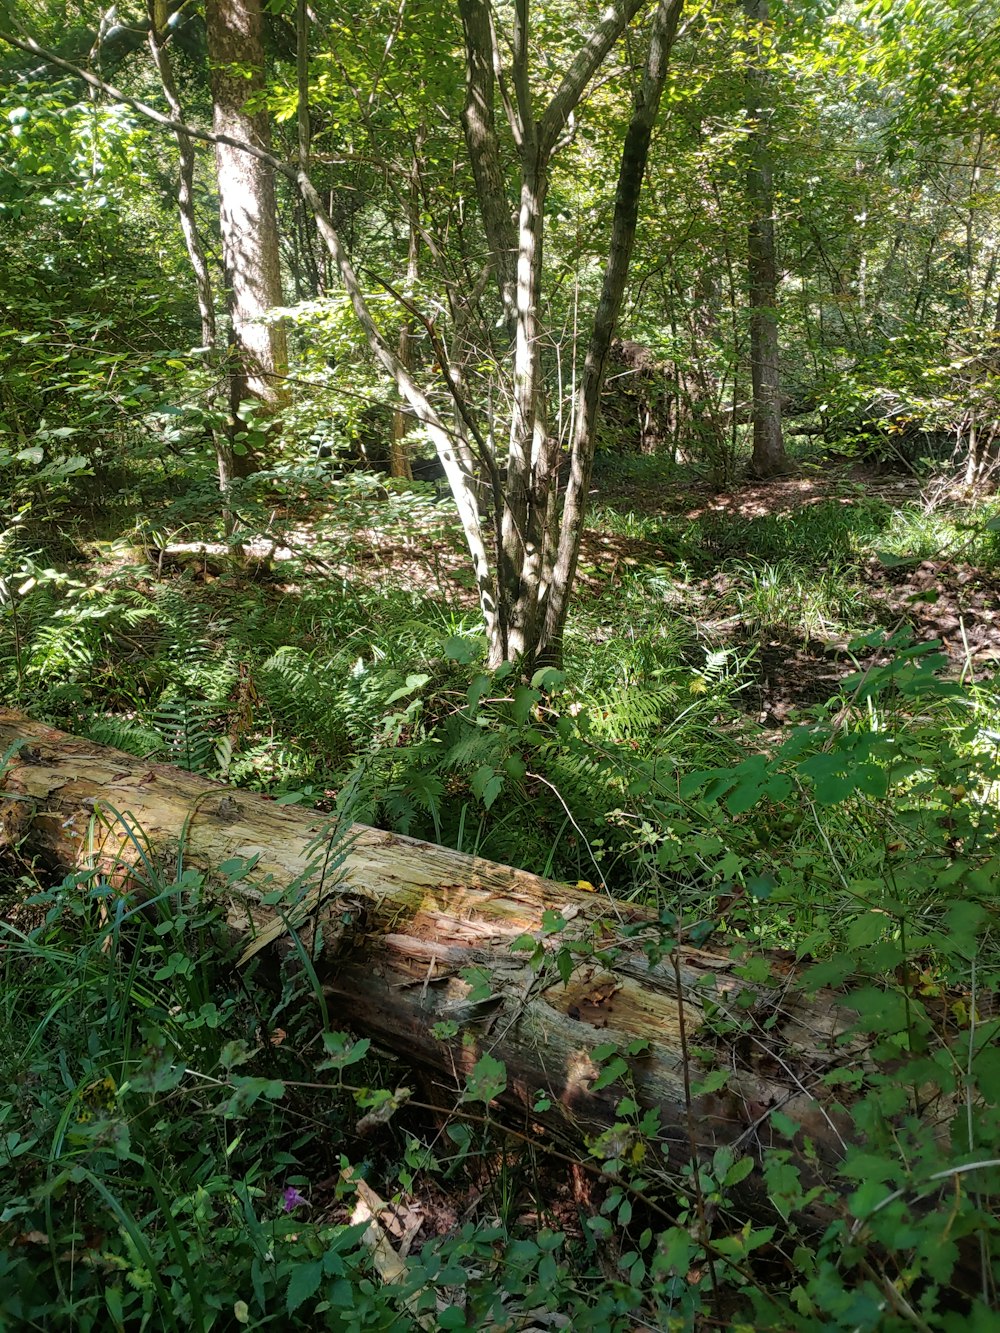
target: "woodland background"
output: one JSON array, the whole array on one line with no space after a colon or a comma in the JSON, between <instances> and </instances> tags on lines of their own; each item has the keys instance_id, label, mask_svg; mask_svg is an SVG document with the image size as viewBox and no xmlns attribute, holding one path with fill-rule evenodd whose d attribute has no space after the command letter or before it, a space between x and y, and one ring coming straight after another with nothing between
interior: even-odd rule
<instances>
[{"instance_id":1,"label":"woodland background","mask_svg":"<svg viewBox=\"0 0 1000 1333\"><path fill-rule=\"evenodd\" d=\"M699 1134L696 1099L732 1097L766 1033L758 1015L703 997L683 1057L686 1158L638 1091L643 1045L590 1042L594 1092L615 1089L614 1124L567 1143L541 1095L511 1121L507 1068L486 1052L470 1071L420 1072L344 1023L298 924L288 952L240 965L221 903L246 866L189 864L183 828L165 849L115 809L148 910L125 910L120 875L37 856L12 795L2 807L0 1323L13 1328L993 1329L998 1305L997 796L1000 510L996 497L1000 318L1000 10L994 2L777 3L373 3L361 13L321 0L120 3L0 0L0 699L92 743L252 790L328 819L330 865L346 865L352 820L544 875L652 915L651 968L694 946L784 1004L829 1002L841 1016L822 1061L776 1037L767 1059L816 1101L841 1145L833 1156L779 1106L764 1107L735 1147ZM546 987L568 986L592 960L557 907L515 944ZM470 1011L502 982L464 968ZM273 895L279 916L310 888L305 880Z\"/></svg>"}]
</instances>

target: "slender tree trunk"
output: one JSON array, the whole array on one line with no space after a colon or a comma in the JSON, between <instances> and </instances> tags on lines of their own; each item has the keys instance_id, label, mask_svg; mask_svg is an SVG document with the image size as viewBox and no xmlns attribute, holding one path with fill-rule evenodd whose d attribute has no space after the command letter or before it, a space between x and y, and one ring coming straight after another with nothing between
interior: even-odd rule
<instances>
[{"instance_id":1,"label":"slender tree trunk","mask_svg":"<svg viewBox=\"0 0 1000 1333\"><path fill-rule=\"evenodd\" d=\"M200 319L202 344L208 351L215 371L221 370L212 281L197 226L194 203L195 152L190 136L179 130L175 134L179 157L177 202L181 229L195 282ZM168 14L166 0L150 0L149 45L171 116L179 122L184 118L174 79L172 65L164 39ZM233 517L229 501L234 464L231 442L226 434L213 428L212 435L223 508L223 519L227 536L233 531Z\"/></svg>"},{"instance_id":2,"label":"slender tree trunk","mask_svg":"<svg viewBox=\"0 0 1000 1333\"><path fill-rule=\"evenodd\" d=\"M494 656L501 660L531 659L536 642L540 606L545 517L548 493L557 456L548 439L541 355L542 328L538 313L541 296L545 196L547 192L548 165L533 139L524 147L518 239L513 399L502 535L502 562L499 587L507 608L507 643Z\"/></svg>"},{"instance_id":3,"label":"slender tree trunk","mask_svg":"<svg viewBox=\"0 0 1000 1333\"><path fill-rule=\"evenodd\" d=\"M425 427L437 453L455 501L473 564L488 641L493 644L499 639L498 606L495 583L485 542L475 490L475 481L464 455L463 440L447 428L433 405L395 354L372 316L355 272L320 196L307 172L300 170L296 182L301 195L313 212L317 227L339 273L359 325L374 356L413 410L415 416Z\"/></svg>"},{"instance_id":4,"label":"slender tree trunk","mask_svg":"<svg viewBox=\"0 0 1000 1333\"><path fill-rule=\"evenodd\" d=\"M511 420L507 469L502 503L497 578L497 635L490 641L490 665L516 660L529 669L543 644L550 588L549 574L558 559L555 536L558 441L548 435L541 351L544 332L541 320L544 211L551 162L569 120L589 82L644 0L619 0L604 11L601 21L577 52L556 91L539 116L535 114L530 77L529 0L514 0L510 73L513 94L503 88L504 106L520 165L520 182L516 230L512 225L509 196L504 183L494 107L501 57L489 0L459 0L467 54L466 100L463 121L483 224L497 276L506 321L514 343Z\"/></svg>"},{"instance_id":5,"label":"slender tree trunk","mask_svg":"<svg viewBox=\"0 0 1000 1333\"><path fill-rule=\"evenodd\" d=\"M424 139L424 131L418 133L411 165L407 201L408 250L407 255L407 291L411 295L418 281L420 268L420 154ZM392 434L390 445L390 475L412 481L412 471L405 437L412 426L413 418L403 405L398 405L393 413ZM413 345L413 319L407 314L400 329L397 352L400 363L411 374L414 368Z\"/></svg>"},{"instance_id":6,"label":"slender tree trunk","mask_svg":"<svg viewBox=\"0 0 1000 1333\"><path fill-rule=\"evenodd\" d=\"M495 117L496 69L500 58L498 50L490 0L458 0L466 47L466 93L462 122L485 233L495 269L508 336L513 339L516 302L515 254L517 240L513 224Z\"/></svg>"},{"instance_id":7,"label":"slender tree trunk","mask_svg":"<svg viewBox=\"0 0 1000 1333\"><path fill-rule=\"evenodd\" d=\"M773 175L770 151L770 108L767 101L767 76L751 49L759 45L759 33L750 35L751 56L747 76L748 166L746 180L746 195L749 214L748 237L748 278L750 311L753 441L752 474L767 478L788 470L781 423L778 321L777 316L777 274L775 244ZM769 0L743 0L747 18L754 26L768 23Z\"/></svg>"},{"instance_id":8,"label":"slender tree trunk","mask_svg":"<svg viewBox=\"0 0 1000 1333\"><path fill-rule=\"evenodd\" d=\"M239 434L240 405L246 398L255 398L269 410L276 410L286 401L287 347L283 326L264 321L268 311L282 302L274 175L266 160L255 158L226 142L217 141L215 150L225 278L233 345L233 364L230 377L230 402L235 434ZM206 24L213 102L214 134L253 144L268 153L271 144L267 111L246 110L246 103L264 91L263 21L260 0L206 0ZM244 444L237 460L240 471L252 470L253 456Z\"/></svg>"},{"instance_id":9,"label":"slender tree trunk","mask_svg":"<svg viewBox=\"0 0 1000 1333\"><path fill-rule=\"evenodd\" d=\"M642 186L653 132L667 76L669 60L683 7L683 0L660 0L653 20L649 54L622 151L608 259L579 392L569 480L563 507L559 541L554 565L547 580L549 586L543 627L535 656L546 661L559 662L570 596L576 573L596 443L601 394L607 358L621 306L634 245Z\"/></svg>"}]
</instances>

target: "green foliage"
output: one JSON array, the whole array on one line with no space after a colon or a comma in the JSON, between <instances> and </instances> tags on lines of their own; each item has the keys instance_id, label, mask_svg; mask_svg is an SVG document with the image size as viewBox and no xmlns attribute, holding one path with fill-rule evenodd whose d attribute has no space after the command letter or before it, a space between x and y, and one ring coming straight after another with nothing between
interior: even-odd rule
<instances>
[{"instance_id":1,"label":"green foliage","mask_svg":"<svg viewBox=\"0 0 1000 1333\"><path fill-rule=\"evenodd\" d=\"M714 1148L683 1170L667 1164L670 1138L632 1095L629 1068L642 1053L608 1041L592 1050L598 1087L622 1089L617 1120L589 1146L596 1195L577 1236L548 1230L522 1210L543 1204L535 1169L492 1136L493 1105L510 1075L493 1055L470 1068L460 1118L440 1141L417 1122L378 1160L385 1193L490 1169L490 1210L412 1253L402 1283L378 1284L348 1213L284 1207L349 1156L348 1101L374 1112L398 1099L363 1043L326 1031L315 1069L297 1059L316 1027L311 982L289 976L280 998L238 988L203 884L189 874L177 884L144 867L152 911L128 909L100 881L76 878L28 905L45 920L7 933L3 1061L14 1069L4 1122L12 1183L7 1235L37 1238L3 1248L5 1314L59 1328L170 1311L176 1327L273 1317L292 1327L393 1326L426 1309L439 1321L474 1327L517 1311L567 1314L581 1327L694 1326L717 1308L736 1308L748 1328L893 1328L899 1300L917 1301L928 1328L948 1330L949 1308L974 1309L962 1291L969 1235L988 1276L997 1240L987 1206L997 1131L994 1041L986 995L996 986L996 706L989 688L959 690L935 648L877 636L850 648L872 665L781 737L755 738L738 713L748 662L704 643L699 627L656 600L684 591L667 568L637 569L576 621L564 672L486 674L472 626L411 594L314 581L289 594L307 566L290 562L277 587L227 572L207 583L188 567L157 579L144 562L64 575L41 565L17 600L20 656L8 651L3 668L54 718L83 706L91 735L210 772L222 772L461 847L633 895L660 908L665 966L677 936L734 947L741 976L770 985L758 947L779 944L810 960L805 986L841 986L868 1057L835 1058L818 1075L833 1089L848 1151L810 1173L783 1153ZM869 501L820 508L814 523L761 519L742 528L751 554L779 556L726 567L763 627L806 582L786 551L818 567L823 540L888 544L887 530L903 520ZM554 985L571 979L583 956L555 910L529 957ZM709 1026L731 1051L760 1038L756 1014L716 1011ZM731 1073L706 1053L690 1071L694 1095L725 1096ZM100 1236L100 1263L62 1263L78 1234ZM774 1216L747 1220L746 1188L769 1198ZM812 1204L830 1206L832 1221L819 1235L803 1221ZM786 1110L766 1108L777 1134L795 1134ZM280 1023L289 1035L277 1047L258 1037ZM322 1137L303 1130L302 1114L323 1124ZM929 1101L946 1133L927 1131ZM329 1076L330 1094L298 1089ZM704 524L705 550L721 531Z\"/></svg>"},{"instance_id":2,"label":"green foliage","mask_svg":"<svg viewBox=\"0 0 1000 1333\"><path fill-rule=\"evenodd\" d=\"M678 937L719 950L768 1015L716 1003L684 1061L685 1097L732 1097L737 1074L785 1068L777 1015L830 986L853 1023L802 1075L844 1141L833 1153L787 1104L762 1103L738 1144L678 1144L634 1094L639 1044L604 1039L590 1051L594 1091L621 1091L613 1124L591 1139L571 1198L534 1148L498 1131L495 1106L517 1079L489 1049L467 1063L456 1115L430 1125L366 1042L315 1020L331 1011L301 940L276 993L237 973L207 881L151 865L135 829L145 907L94 875L40 887L15 855L0 952L0 1143L6 1186L0 1221L0 1324L51 1329L512 1327L942 1330L994 1326L1000 1075L996 1053L998 716L990 662L962 638L990 618L998 550L995 501L970 505L954 478L982 488L996 454L997 12L916 0L903 5L778 7L753 32L710 8L688 9L648 183L622 333L648 351L646 399L610 387L592 517L561 672L487 672L465 551L444 506L359 465L385 460L394 404L294 200L280 197L293 362L281 431L252 430L266 466L220 501L210 443L230 411L216 360L204 353L174 211L174 148L130 111L7 51L0 100L0 494L0 699L127 751L574 881L656 909L649 965L669 967ZM311 36L312 166L389 342L408 325L415 372L442 412L452 410L438 343L461 365L467 401L502 448L507 338L461 142L462 41L454 12L388 4L358 16L323 0ZM552 433L565 443L607 247L613 173L643 39L636 25L567 129L547 193L542 359ZM752 495L716 502L691 479L732 488L751 428L745 237L747 42L770 77L782 354L789 432L806 460L801 508ZM351 1217L357 1178L434 1203L443 1234L416 1244L399 1281L383 1282ZM538 6L531 44L534 94L552 95L595 12ZM297 100L289 3L270 5L269 89L277 152L291 161ZM555 906L516 947L547 986L566 984L592 959ZM945 595L942 560L982 589L939 652L919 616ZM933 485L883 492L802 444L821 430L837 462L895 464ZM810 679L796 709L768 712L773 661L801 656L837 697ZM218 277L209 146L198 144L195 211ZM181 92L195 119L208 110L206 68L179 60ZM628 457L643 401L657 404L656 456ZM763 948L785 948L804 968L776 984ZM128 91L160 97L139 59L119 70ZM36 4L37 31L61 42L66 18ZM464 978L483 1002L495 983L481 967ZM381 1128L361 1148L358 1109ZM531 1114L544 1129L552 1099L540 1092Z\"/></svg>"},{"instance_id":3,"label":"green foliage","mask_svg":"<svg viewBox=\"0 0 1000 1333\"><path fill-rule=\"evenodd\" d=\"M6 1168L0 1308L6 1321L54 1329L124 1327L143 1320L167 1328L227 1326L240 1305L255 1320L285 1307L294 1327L313 1327L317 1300L352 1273L359 1282L366 1268L359 1228L298 1219L282 1206L282 1180L300 1178L302 1142L282 1079L284 1061L255 1035L270 1003L264 993L240 988L232 969L223 921L200 878L188 871L173 883L147 861L143 886L145 906L129 905L96 875L77 875L28 899L27 909L38 923L26 930L5 928L3 1064L9 1079L0 1107ZM322 1262L316 1283L305 1280L318 1256Z\"/></svg>"}]
</instances>

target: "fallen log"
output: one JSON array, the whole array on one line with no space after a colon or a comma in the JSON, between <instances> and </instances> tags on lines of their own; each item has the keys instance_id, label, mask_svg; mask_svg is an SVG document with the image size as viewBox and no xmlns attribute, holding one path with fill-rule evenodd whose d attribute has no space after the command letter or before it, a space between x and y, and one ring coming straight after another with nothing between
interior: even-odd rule
<instances>
[{"instance_id":1,"label":"fallen log","mask_svg":"<svg viewBox=\"0 0 1000 1333\"><path fill-rule=\"evenodd\" d=\"M506 1086L496 1099L524 1119L541 1100L551 1103L542 1121L564 1139L591 1140L617 1124L617 1107L624 1096L657 1112L665 1156L673 1169L724 1144L743 1154L771 1145L787 1147L807 1170L804 1136L831 1165L841 1156L846 1126L822 1083L823 1073L846 1057L836 1040L847 1025L835 995L801 993L789 962L772 955L765 980L747 980L737 960L672 940L653 916L631 905L407 837L355 824L345 840L330 830L329 817L223 786L165 764L154 764L0 710L0 808L0 838L63 869L96 868L124 892L143 855L172 856L182 843L184 864L210 871L238 857L251 867L240 881L223 883L228 919L248 940L247 954L306 915L329 923L314 963L338 1025L350 1026L462 1088L478 1059L487 1052L506 1066ZM770 1120L776 1109L802 1129L789 1139ZM609 1135L608 1155L620 1155L623 1129ZM277 907L261 901L291 886L291 897ZM331 837L342 861L334 875L328 871Z\"/></svg>"}]
</instances>

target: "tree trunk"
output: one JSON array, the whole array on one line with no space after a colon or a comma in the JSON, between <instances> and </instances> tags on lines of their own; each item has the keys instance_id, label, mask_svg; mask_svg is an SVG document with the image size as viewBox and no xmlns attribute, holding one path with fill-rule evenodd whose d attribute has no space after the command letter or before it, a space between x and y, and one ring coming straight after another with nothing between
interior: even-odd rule
<instances>
[{"instance_id":1,"label":"tree trunk","mask_svg":"<svg viewBox=\"0 0 1000 1333\"><path fill-rule=\"evenodd\" d=\"M516 279L515 270L516 240L495 119L496 66L500 63L490 0L458 0L466 46L466 97L462 115L463 127L486 239L495 266L505 327L510 338L514 336Z\"/></svg>"},{"instance_id":2,"label":"tree trunk","mask_svg":"<svg viewBox=\"0 0 1000 1333\"><path fill-rule=\"evenodd\" d=\"M638 221L640 196L653 132L684 0L660 0L652 25L649 53L622 151L608 259L581 382L571 454L571 469L563 508L559 541L550 575L544 625L537 656L559 662L571 590L575 579L595 450L605 368L625 290Z\"/></svg>"},{"instance_id":3,"label":"tree trunk","mask_svg":"<svg viewBox=\"0 0 1000 1333\"><path fill-rule=\"evenodd\" d=\"M544 522L551 475L559 461L547 434L545 392L541 361L542 327L538 314L541 300L545 197L548 189L548 164L537 145L533 128L523 150L518 236L513 396L501 541L502 554L498 585L505 613L506 642L494 646L490 666L498 666L502 660L523 661L530 670L538 637L544 542Z\"/></svg>"},{"instance_id":4,"label":"tree trunk","mask_svg":"<svg viewBox=\"0 0 1000 1333\"><path fill-rule=\"evenodd\" d=\"M227 143L217 142L215 148L224 269L232 332L234 362L229 383L234 433L241 433L240 404L248 398L258 399L270 412L286 402L287 348L285 331L280 325L263 322L268 311L282 303L274 176L269 164ZM213 132L252 144L268 152L271 144L267 111L245 109L248 101L264 93L263 23L260 0L206 0L205 16L213 102ZM253 454L244 443L238 462L239 471L253 470Z\"/></svg>"},{"instance_id":5,"label":"tree trunk","mask_svg":"<svg viewBox=\"0 0 1000 1333\"><path fill-rule=\"evenodd\" d=\"M411 1062L431 1068L461 1091L465 1076L487 1052L506 1066L506 1087L497 1100L520 1118L531 1116L560 1138L577 1142L618 1125L618 1104L624 1096L657 1113L665 1159L678 1169L726 1144L745 1154L768 1144L788 1147L808 1178L806 1135L824 1161L839 1160L846 1121L821 1079L836 1062L858 1063L860 1049L836 1042L846 1023L832 994L802 995L788 962L770 956L767 982L741 981L734 960L677 942L643 910L447 849L357 825L339 834L328 816L276 804L255 793L233 790L168 765L154 764L0 711L0 754L19 747L0 771L0 841L67 871L91 868L138 904L147 858L170 861L182 844L184 866L210 871L234 857L249 863L245 879L222 888L231 925L248 938L248 955L295 924L304 945L316 943L311 924L322 917L324 945L313 953L316 970L335 1008L335 1021L364 1031ZM619 1077L601 1087L601 1046L623 1057ZM696 1090L711 1069L728 1071L724 1086L711 1092ZM770 1117L779 1109L802 1129L789 1141ZM264 907L261 896L295 884L285 907ZM766 1206L758 1185L747 1182L741 1201ZM544 1113L531 1111L541 1097L552 1103ZM326 864L340 867L323 884Z\"/></svg>"},{"instance_id":6,"label":"tree trunk","mask_svg":"<svg viewBox=\"0 0 1000 1333\"><path fill-rule=\"evenodd\" d=\"M420 153L426 136L423 128L417 133L411 165L406 207L408 243L407 260L407 295L412 296L419 278L420 266ZM412 481L413 477L406 437L413 424L413 418L404 405L399 403L394 410L390 446L390 476ZM400 330L397 351L399 362L409 374L414 371L413 320L407 312Z\"/></svg>"},{"instance_id":7,"label":"tree trunk","mask_svg":"<svg viewBox=\"0 0 1000 1333\"><path fill-rule=\"evenodd\" d=\"M191 137L178 129L175 133L179 156L177 201L180 224L196 288L201 327L202 346L208 350L214 370L219 370L219 351L212 281L198 229L195 211L195 153ZM171 116L179 123L183 115L165 39L168 14L166 0L149 0L149 45ZM230 502L230 491L234 468L231 440L227 434L213 428L211 432L222 499L224 526L228 537L233 529L233 517ZM213 406L218 389L214 385L209 397L209 407Z\"/></svg>"},{"instance_id":8,"label":"tree trunk","mask_svg":"<svg viewBox=\"0 0 1000 1333\"><path fill-rule=\"evenodd\" d=\"M542 324L544 208L552 161L568 123L591 80L645 0L617 0L605 9L598 24L578 49L555 92L536 116L530 66L532 46L528 0L515 0L510 13L509 80L503 80L503 100L513 148L520 166L516 226L512 220L512 198L506 185L494 104L506 53L498 38L491 0L459 0L466 50L466 95L462 122L484 231L499 289L506 335L513 341L513 363L509 384L511 415L505 480L492 508L500 515L494 629L489 638L489 666L515 661L529 672L538 660L557 660L561 644L547 630L551 576L559 563L556 538L559 443L547 430L546 395L541 356L545 330Z\"/></svg>"},{"instance_id":9,"label":"tree trunk","mask_svg":"<svg viewBox=\"0 0 1000 1333\"><path fill-rule=\"evenodd\" d=\"M748 166L746 180L746 195L749 214L748 237L748 272L753 410L753 450L751 473L763 479L788 470L788 463L783 440L780 403L779 347L777 311L777 271L775 251L773 174L770 151L770 108L767 104L767 76L754 52L760 41L759 29L749 37L750 61L747 73ZM748 21L757 28L768 22L769 0L743 0Z\"/></svg>"}]
</instances>

